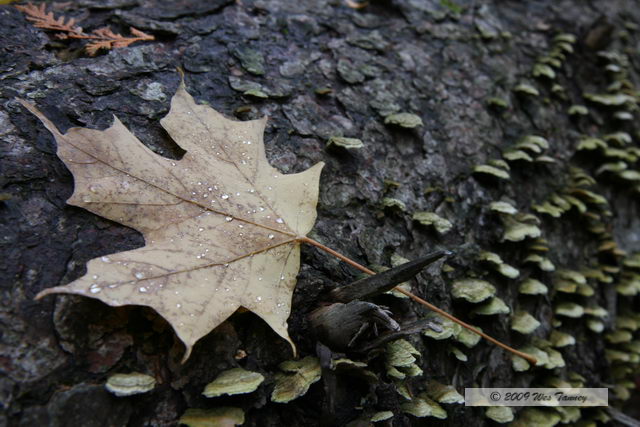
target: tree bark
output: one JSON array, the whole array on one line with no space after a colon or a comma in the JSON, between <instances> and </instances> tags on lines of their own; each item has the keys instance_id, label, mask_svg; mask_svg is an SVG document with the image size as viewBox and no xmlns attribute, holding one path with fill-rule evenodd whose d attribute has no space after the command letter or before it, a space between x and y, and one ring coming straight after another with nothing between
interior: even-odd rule
<instances>
[{"instance_id":1,"label":"tree bark","mask_svg":"<svg viewBox=\"0 0 640 427\"><path fill-rule=\"evenodd\" d=\"M126 34L130 25L154 35L156 40L87 56L80 40L61 40L31 25L12 5L0 6L0 135L2 268L0 319L0 426L173 426L188 408L240 407L249 426L369 425L372 415L391 410L393 417L377 425L492 425L484 409L442 403L447 419L409 415L402 387L417 399L433 379L463 392L465 387L537 387L568 381L591 387L611 387L609 398L614 423L631 423L638 417L636 382L639 272L631 257L640 251L640 185L637 176L640 154L636 84L640 67L640 12L633 1L398 0L326 1L243 0L239 1L74 0L46 6L57 16L75 17L86 31L105 26ZM284 173L297 173L322 160L327 164L322 175L317 223L310 237L377 271L437 250L455 250L455 257L433 264L408 283L414 293L515 348L534 346L561 354L564 366L516 371L510 353L483 341L469 349L454 338L434 339L440 332L403 336L420 354L414 363L423 373L401 380L390 376L386 360L389 347L360 345L366 352L320 346L308 315L332 302L329 291L362 278L357 270L312 246L305 246L288 329L301 357L312 355L322 360L322 378L303 396L285 404L269 400L282 361L293 359L290 347L253 313L237 313L198 343L185 366L179 363L183 347L168 324L152 310L135 306L112 308L87 297L59 296L33 301L39 291L80 278L89 259L142 246L139 233L64 203L73 191L73 178L55 154L55 139L13 99L18 96L35 103L63 131L74 125L105 129L116 115L143 143L159 154L176 159L184 154L158 125L180 80L176 67L183 68L189 93L238 121L269 116L265 139L268 161ZM223 371L237 367L261 373L268 379L252 394L209 398L202 396L203 388ZM480 305L453 298L452 284L468 277L489 281L511 313L488 315L473 314ZM419 325L432 314L409 299L386 294L360 299L385 308L399 325ZM153 391L129 397L114 397L103 386L110 375L137 371L155 377L157 384ZM526 311L541 324L529 335L513 330L515 315ZM542 235L514 242L504 238L515 220ZM483 251L494 252L519 273L508 278L498 264L479 259ZM518 290L531 277L549 288L547 295L525 295ZM555 330L574 336L575 345L547 347ZM326 144L332 136L361 139L361 149ZM586 307L588 313L576 318L561 315L563 302ZM432 212L449 221L429 225L414 219L415 212ZM579 410L580 420L595 420L608 414L606 408ZM343 356L368 366L332 368L330 361ZM583 272L592 291L569 278L564 270ZM586 136L601 138L608 148L583 149ZM490 204L508 201L520 214L500 213ZM515 420L530 425L531 409L515 408ZM544 419L570 419L568 413L544 408ZM479 165L492 166L509 180L481 172ZM629 96L623 103L587 94ZM548 149L538 140L526 139L527 134L546 138ZM373 329L362 336L371 343L377 340ZM555 271L540 264L539 257L548 258Z\"/></svg>"}]
</instances>

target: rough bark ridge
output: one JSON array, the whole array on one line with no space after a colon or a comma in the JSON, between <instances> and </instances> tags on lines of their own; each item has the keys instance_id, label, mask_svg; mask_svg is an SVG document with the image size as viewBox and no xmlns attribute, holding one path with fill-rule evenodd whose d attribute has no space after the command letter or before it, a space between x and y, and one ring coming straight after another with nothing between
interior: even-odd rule
<instances>
[{"instance_id":1,"label":"rough bark ridge","mask_svg":"<svg viewBox=\"0 0 640 427\"><path fill-rule=\"evenodd\" d=\"M131 25L156 36L156 40L86 58L78 41L59 41L32 27L14 7L0 6L0 121L2 182L0 348L0 425L171 426L187 408L240 407L249 426L316 425L323 416L328 424L367 423L373 414L392 411L386 425L491 424L483 409L442 403L448 419L417 418L403 392L418 398L432 380L457 387L578 384L612 387L611 405L624 410L640 356L636 343L638 274L629 255L640 250L640 227L637 179L631 171L638 169L637 93L634 86L640 70L640 17L634 1L522 1L418 0L375 1L358 11L341 1L231 1L79 0L52 5L87 29L108 25L123 32ZM139 307L111 308L89 298L65 296L33 301L38 291L78 279L88 259L141 246L139 234L65 203L72 191L72 178L56 155L53 138L12 99L17 96L36 102L61 130L77 125L106 128L115 113L151 150L176 159L182 154L158 125L180 80L175 67L183 67L190 92L222 113L242 119L270 116L265 139L271 164L289 174L325 161L315 238L367 266L388 266L402 257L412 259L438 248L457 249L456 258L430 268L411 284L414 292L511 345L546 354L548 366L526 369L505 352L483 341L468 349L445 323L442 332L405 337L419 353L413 374L401 381L386 361L391 349L347 356L367 363L376 380L366 373L323 367L323 377L303 396L285 405L269 401L278 364L292 357L288 345L251 313L238 313L197 344L187 365L179 365L182 350L171 329L152 311ZM358 272L314 248L305 247L289 330L302 355L317 355L324 364L332 355L318 346L306 316L321 305L330 289L357 279ZM511 314L473 315L479 305L452 298L452 283L472 276L490 281ZM202 388L222 372L238 366L261 373L268 379L252 394L207 399ZM110 374L133 371L149 374L159 383L152 392L118 399L102 387ZM389 294L369 300L389 308L395 321L405 325L430 315L421 307ZM581 411L517 411L515 419L531 425L534 416L545 420L604 419L606 412L589 408ZM532 234L539 227L546 242L529 238L519 242L503 241L503 231L516 221ZM518 277L492 263L477 260L482 250L494 252L520 271ZM548 296L518 293L525 278L536 278L549 288ZM539 219L492 211L491 203L502 200ZM473 170L478 165L492 165L504 177L505 158L511 166L509 181ZM434 212L452 224L437 220L433 228L413 219L416 212ZM363 147L346 150L335 137L360 138ZM531 333L516 332L528 326L523 310L542 323ZM575 345L562 347L555 329L575 337ZM545 143L525 135L544 136L550 148L536 152ZM553 273L543 261L545 256L557 267ZM594 185L576 167L598 180Z\"/></svg>"}]
</instances>

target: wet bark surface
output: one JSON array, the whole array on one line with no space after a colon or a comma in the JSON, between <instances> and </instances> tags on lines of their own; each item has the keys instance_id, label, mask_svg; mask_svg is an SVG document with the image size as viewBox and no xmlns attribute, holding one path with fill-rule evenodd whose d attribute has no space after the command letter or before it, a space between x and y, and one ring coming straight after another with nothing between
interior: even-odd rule
<instances>
[{"instance_id":1,"label":"wet bark surface","mask_svg":"<svg viewBox=\"0 0 640 427\"><path fill-rule=\"evenodd\" d=\"M416 400L431 379L463 390L471 386L543 386L564 381L611 388L610 404L633 415L627 400L639 357L634 343L639 275L628 260L640 247L639 182L614 171L595 173L604 164L623 161L629 170L638 170L639 144L636 82L640 65L640 16L634 1L457 1L415 0L374 1L359 10L342 1L230 1L79 0L49 5L54 13L76 18L87 31L107 25L126 34L130 25L156 36L156 40L87 57L80 41L60 40L33 26L13 7L0 5L0 138L2 260L0 322L0 426L173 426L188 408L241 407L246 425L275 426L367 424L373 414L390 410L394 416L380 425L491 425L483 409L442 403L447 419L408 415L405 389ZM183 154L159 125L180 80L176 67L184 69L188 92L228 116L243 120L269 116L265 137L268 161L284 173L298 172L324 160L317 223L311 237L375 270L440 249L457 250L455 257L431 266L409 283L413 292L514 347L536 346L544 348L554 329L575 336L575 345L556 348L565 363L516 372L511 355L483 341L469 349L453 337L440 340L418 333L405 337L419 352L415 364L424 372L401 380L390 375L384 346L366 353L344 351L345 356L368 364L368 374L323 367L323 377L303 396L286 404L269 401L280 362L294 358L288 344L252 313L237 313L197 344L187 364L180 365L183 348L168 324L150 309L131 306L112 308L90 298L62 296L32 299L39 291L80 278L89 259L142 246L142 237L134 231L64 203L73 191L73 178L55 154L55 139L13 99L18 96L35 103L63 131L74 125L105 129L116 115L139 139L158 154L177 159ZM361 278L355 269L312 247L305 247L288 330L302 357L336 358L329 348L320 347L307 315L327 303L329 290ZM492 282L510 314L474 315L477 306L451 296L452 283L472 276ZM208 398L201 395L205 385L234 366L262 373L267 379L253 394ZM526 135L544 136L550 145L542 154L525 150L533 160L510 160L510 180L473 172L476 166L496 163ZM136 372L152 375L158 383L152 391L129 397L115 397L103 388L110 374ZM514 243L503 238L510 216L489 208L498 200L539 218L518 218L539 229L547 243L530 238ZM410 324L430 315L424 307L386 293L367 300L385 308L399 324ZM559 270L599 270L586 279L594 294L558 291ZM582 213L576 204L557 217L533 209L556 194L572 194L587 205ZM632 138L608 137L608 145L625 153L576 149L583 136L602 137L624 131ZM520 273L510 279L477 258L482 250L494 252ZM513 330L513 312L526 311L542 324L528 335ZM413 220L415 212L433 212L452 223L450 231ZM522 295L517 290L525 278L536 278L549 288L548 295ZM555 314L560 303L607 310L572 318ZM632 99L616 107L585 98L584 94L625 94ZM532 416L570 420L570 414L549 409L539 413L516 411L516 420ZM559 64L550 65L556 77L531 74L555 50ZM356 149L325 145L331 137L358 138L364 145ZM533 253L549 258L557 271L542 271L535 262L524 261ZM598 181L588 187L578 183L577 166ZM576 35L571 51L554 37L564 32ZM423 122L398 125L399 113L413 113ZM599 409L583 409L579 415L586 421L604 417ZM577 188L587 189L604 197L606 204L595 202ZM364 348L377 331L368 329L357 341ZM568 114L572 105L587 105L587 115ZM615 334L621 330L633 335L620 341Z\"/></svg>"}]
</instances>

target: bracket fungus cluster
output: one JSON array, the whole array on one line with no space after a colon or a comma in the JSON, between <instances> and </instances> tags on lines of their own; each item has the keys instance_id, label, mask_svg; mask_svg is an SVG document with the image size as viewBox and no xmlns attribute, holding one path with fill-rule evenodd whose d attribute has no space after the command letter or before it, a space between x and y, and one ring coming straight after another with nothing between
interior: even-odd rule
<instances>
[{"instance_id":1,"label":"bracket fungus cluster","mask_svg":"<svg viewBox=\"0 0 640 427\"><path fill-rule=\"evenodd\" d=\"M300 360L283 362L279 366L282 372L277 375L275 380L276 382L271 397L272 402L287 403L305 394L311 385L319 380L321 376L321 367L318 359L312 356L308 356Z\"/></svg>"},{"instance_id":2,"label":"bracket fungus cluster","mask_svg":"<svg viewBox=\"0 0 640 427\"><path fill-rule=\"evenodd\" d=\"M423 225L428 226L433 226L438 233L443 234L447 233L452 229L453 225L450 221L446 219L441 217L437 214L433 212L415 212L413 216L413 220L418 222Z\"/></svg>"},{"instance_id":3,"label":"bracket fungus cluster","mask_svg":"<svg viewBox=\"0 0 640 427\"><path fill-rule=\"evenodd\" d=\"M472 167L472 173L480 183L503 195L487 205L488 211L503 224L502 244L510 248L508 257L504 257L499 245L478 253L476 269L453 281L450 289L453 300L475 305L470 314L510 313L510 328L519 334L520 350L535 357L539 361L535 367L523 358L512 355L512 367L517 372L532 371L533 385L555 387L603 386L600 384L588 384L584 378L569 370L565 362L566 353L593 334L600 334L606 347L604 354L612 368L614 396L621 401L629 398L640 360L640 342L637 337L640 316L634 313L631 298L640 292L640 254L626 254L612 230L616 216L612 195L605 186L636 198L640 191L640 150L637 139L640 134L630 125L637 116L640 97L631 77L632 62L622 50L601 51L597 53L610 84L603 90L592 88L580 94L569 84L565 64L576 50L577 39L573 34L561 33L554 37L547 52L539 57L529 73L533 80L521 79L512 89L513 99L496 96L489 98L486 103L504 118L520 105L529 113L544 109L565 112L568 122L579 130L566 132L577 140L573 152L565 153L552 147L549 141L563 138L562 133L525 134L514 142L501 147L502 154ZM497 407L488 409L484 415L496 422L517 425L552 425L583 420L606 422L611 418L602 410L590 410L587 414L579 408L529 408L519 411ZM529 208L511 200L523 171L537 177L543 169L554 170L550 176L559 177L545 193L536 195ZM544 236L550 226L565 233L569 224L589 239L579 256L574 250L573 258L554 254L554 247L562 240L556 235ZM506 286L514 286L519 294L514 307L501 304L496 295ZM551 301L552 312L539 309L544 300ZM618 303L615 317L607 309ZM544 320L550 324L551 329L540 327ZM611 302L613 288L617 294L617 301Z\"/></svg>"},{"instance_id":4,"label":"bracket fungus cluster","mask_svg":"<svg viewBox=\"0 0 640 427\"><path fill-rule=\"evenodd\" d=\"M415 362L417 361L417 357L421 356L420 352L407 341L402 339L387 343L385 350L385 362L388 376L397 379L405 379L407 376L412 377L420 375L424 372L422 370Z\"/></svg>"}]
</instances>

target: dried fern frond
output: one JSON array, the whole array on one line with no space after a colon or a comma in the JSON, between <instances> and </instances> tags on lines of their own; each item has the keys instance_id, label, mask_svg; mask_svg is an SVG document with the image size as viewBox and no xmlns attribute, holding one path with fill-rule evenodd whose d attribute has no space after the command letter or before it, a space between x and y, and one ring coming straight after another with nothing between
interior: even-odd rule
<instances>
[{"instance_id":1,"label":"dried fern frond","mask_svg":"<svg viewBox=\"0 0 640 427\"><path fill-rule=\"evenodd\" d=\"M82 28L76 25L76 20L72 18L68 19L62 16L56 19L52 12L46 12L46 6L44 3L37 6L29 2L26 6L16 5L16 8L27 15L26 19L32 22L36 28L62 32L56 36L61 39L67 39L71 38L93 40L84 47L86 51L90 56L94 56L100 49L109 49L128 46L133 43L139 41L147 41L154 40L154 36L145 33L132 27L129 28L134 37L126 37L114 32L107 27L97 29L88 34L84 32Z\"/></svg>"},{"instance_id":2,"label":"dried fern frond","mask_svg":"<svg viewBox=\"0 0 640 427\"><path fill-rule=\"evenodd\" d=\"M46 12L46 4L43 3L37 6L29 2L26 6L17 5L14 7L27 15L26 19L32 22L35 27L39 28L65 32L71 34L84 34L82 28L75 26L76 21L72 17L67 21L65 17L55 18L52 12Z\"/></svg>"},{"instance_id":3,"label":"dried fern frond","mask_svg":"<svg viewBox=\"0 0 640 427\"><path fill-rule=\"evenodd\" d=\"M153 36L145 33L130 26L130 32L136 37L125 37L119 34L112 32L108 27L105 27L94 30L90 36L81 38L83 38L95 40L88 44L85 48L88 54L92 56L96 54L99 49L107 49L125 47L137 41L154 40Z\"/></svg>"}]
</instances>

